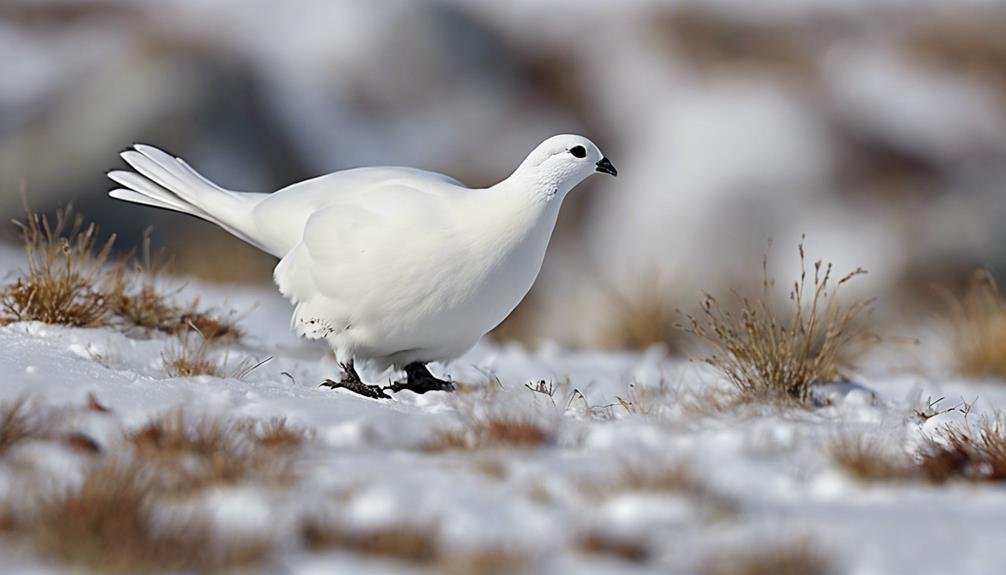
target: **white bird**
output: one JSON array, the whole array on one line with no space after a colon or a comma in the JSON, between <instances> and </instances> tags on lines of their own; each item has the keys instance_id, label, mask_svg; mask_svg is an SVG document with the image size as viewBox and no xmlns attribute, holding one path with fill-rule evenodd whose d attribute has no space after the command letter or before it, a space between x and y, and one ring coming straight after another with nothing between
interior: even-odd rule
<instances>
[{"instance_id":1,"label":"white bird","mask_svg":"<svg viewBox=\"0 0 1006 575\"><path fill-rule=\"evenodd\" d=\"M221 188L192 169L186 162L151 146L138 144L120 155L135 171L109 171L109 178L124 187L108 192L113 198L189 214L214 223L239 238L280 259L273 275L281 293L296 305L291 324L305 338L327 340L345 372L341 382L326 381L324 385L342 387L372 397L387 398L386 390L451 390L454 386L429 374L425 363L455 359L474 346L481 337L502 322L527 294L539 273L563 198L576 185L595 172L617 175L616 169L589 139L575 135L556 135L539 144L507 179L485 189L470 189L449 176L406 167L375 167L348 169L296 183L270 194L241 192ZM363 384L354 367L354 360L378 371L393 367L406 370L407 382L384 387Z\"/></svg>"}]
</instances>

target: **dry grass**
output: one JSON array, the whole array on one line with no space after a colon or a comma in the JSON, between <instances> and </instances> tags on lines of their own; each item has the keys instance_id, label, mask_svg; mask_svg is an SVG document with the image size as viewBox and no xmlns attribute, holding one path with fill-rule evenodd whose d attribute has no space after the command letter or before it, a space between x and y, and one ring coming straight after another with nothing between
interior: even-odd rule
<instances>
[{"instance_id":1,"label":"dry grass","mask_svg":"<svg viewBox=\"0 0 1006 575\"><path fill-rule=\"evenodd\" d=\"M820 551L804 539L795 543L766 549L756 549L720 554L706 563L700 571L704 575L824 575L835 572L830 560Z\"/></svg>"},{"instance_id":2,"label":"dry grass","mask_svg":"<svg viewBox=\"0 0 1006 575\"><path fill-rule=\"evenodd\" d=\"M706 294L699 317L689 316L683 329L708 343L716 351L702 361L718 369L734 386L742 397L758 400L793 401L805 404L811 400L811 385L837 380L844 364L866 338L867 332L858 322L871 305L871 300L859 301L847 306L840 304L837 295L841 287L866 271L859 268L835 281L832 275L832 264L818 261L813 264L813 276L809 278L802 242L799 247L801 274L789 294L790 306L788 317L782 317L773 307L775 281L768 276L767 257L763 260L762 295L756 300L734 294L740 312L730 312L713 296Z\"/></svg>"},{"instance_id":3,"label":"dry grass","mask_svg":"<svg viewBox=\"0 0 1006 575\"><path fill-rule=\"evenodd\" d=\"M890 481L919 481L941 484L952 481L960 481L982 483L1006 480L1006 421L1001 415L973 425L948 425L941 428L935 436L928 439L916 453L886 452L876 444L863 439L846 439L833 444L829 451L834 462L847 473L863 482Z\"/></svg>"},{"instance_id":4,"label":"dry grass","mask_svg":"<svg viewBox=\"0 0 1006 575\"><path fill-rule=\"evenodd\" d=\"M54 415L59 413L22 400L0 407L0 427L3 450L23 441L37 439L54 442L89 456L80 482L52 493L33 488L16 490L9 501L0 501L0 528L9 538L33 544L41 556L89 571L107 573L186 572L211 573L264 562L272 552L271 542L255 537L232 539L217 534L188 498L216 486L242 484L288 486L293 480L293 458L307 440L307 433L279 419L267 422L188 417L180 409L150 420L146 425L126 435L126 449L106 450L80 432L55 433ZM53 486L37 469L24 468L26 487Z\"/></svg>"},{"instance_id":5,"label":"dry grass","mask_svg":"<svg viewBox=\"0 0 1006 575\"><path fill-rule=\"evenodd\" d=\"M911 479L915 474L912 463L904 452L893 452L883 449L879 443L863 437L846 437L832 443L829 447L828 452L833 461L845 472L860 481L869 482Z\"/></svg>"},{"instance_id":6,"label":"dry grass","mask_svg":"<svg viewBox=\"0 0 1006 575\"><path fill-rule=\"evenodd\" d=\"M245 358L228 368L229 359L227 351L219 352L216 348L216 341L199 333L184 332L179 334L177 339L165 349L162 355L163 371L169 377L193 377L198 376L225 377L243 379L256 369L270 360L270 357L257 363Z\"/></svg>"},{"instance_id":7,"label":"dry grass","mask_svg":"<svg viewBox=\"0 0 1006 575\"><path fill-rule=\"evenodd\" d=\"M110 265L109 258L115 239L114 234L101 242L98 228L68 207L57 211L54 219L33 212L26 207L25 221L16 221L28 264L12 283L0 290L0 322L32 321L81 327L112 325L127 328L136 327L170 333L198 330L207 339L236 338L239 334L232 321L198 309L198 301L185 306L177 304L177 291L164 292L157 287L157 280L165 266L152 263L149 234L145 236L141 260L130 256L116 265Z\"/></svg>"},{"instance_id":8,"label":"dry grass","mask_svg":"<svg viewBox=\"0 0 1006 575\"><path fill-rule=\"evenodd\" d=\"M311 551L339 550L429 568L434 572L446 575L510 575L521 572L527 563L525 556L501 548L479 549L468 551L452 551L443 549L438 542L438 529L436 525L416 525L401 523L380 528L354 529L318 520L307 520L301 526L301 539L305 548Z\"/></svg>"},{"instance_id":9,"label":"dry grass","mask_svg":"<svg viewBox=\"0 0 1006 575\"><path fill-rule=\"evenodd\" d=\"M1000 416L990 419L985 419L975 426L945 426L941 431L940 436L928 442L919 455L918 465L922 476L933 483L941 483L952 480L961 480L975 482L1006 481L1006 421Z\"/></svg>"},{"instance_id":10,"label":"dry grass","mask_svg":"<svg viewBox=\"0 0 1006 575\"><path fill-rule=\"evenodd\" d=\"M222 569L259 562L269 553L270 546L263 541L222 542L213 537L208 523L195 516L170 523L156 520L157 491L155 477L158 472L139 463L111 459L89 468L79 487L57 497L44 499L26 520L25 529L39 552L67 564L78 565L101 573L134 573L171 571L216 572Z\"/></svg>"},{"instance_id":11,"label":"dry grass","mask_svg":"<svg viewBox=\"0 0 1006 575\"><path fill-rule=\"evenodd\" d=\"M644 543L623 538L619 538L599 532L590 532L579 538L576 543L577 548L585 554L611 556L632 563L643 563L650 559L650 550Z\"/></svg>"},{"instance_id":12,"label":"dry grass","mask_svg":"<svg viewBox=\"0 0 1006 575\"><path fill-rule=\"evenodd\" d=\"M45 439L51 435L53 427L53 422L49 415L32 407L27 399L22 397L11 402L0 404L0 457L15 446L24 442L39 439Z\"/></svg>"},{"instance_id":13,"label":"dry grass","mask_svg":"<svg viewBox=\"0 0 1006 575\"><path fill-rule=\"evenodd\" d=\"M426 526L396 525L381 529L374 529L363 531L356 531L316 521L306 521L301 528L301 537L306 548L313 551L337 549L351 551L362 554L392 559L408 563L430 565L440 558L438 547L436 530Z\"/></svg>"},{"instance_id":14,"label":"dry grass","mask_svg":"<svg viewBox=\"0 0 1006 575\"><path fill-rule=\"evenodd\" d=\"M305 434L283 424L274 423L262 426L243 421L232 421L188 417L179 409L152 420L142 427L128 434L127 440L133 446L136 459L158 468L159 490L165 495L186 496L214 486L253 483L284 486L292 484L295 479L293 457L307 438Z\"/></svg>"},{"instance_id":15,"label":"dry grass","mask_svg":"<svg viewBox=\"0 0 1006 575\"><path fill-rule=\"evenodd\" d=\"M948 337L957 371L967 377L991 377L1006 378L1006 304L998 285L988 271L982 270L975 273L963 295L956 297L945 291L943 293L946 304L945 320L948 326Z\"/></svg>"},{"instance_id":16,"label":"dry grass","mask_svg":"<svg viewBox=\"0 0 1006 575\"><path fill-rule=\"evenodd\" d=\"M205 375L215 377L225 377L226 360L218 358L213 355L214 350L210 339L198 337L198 343L194 343L196 337L187 333L181 335L176 342L168 347L162 355L164 373L170 377L191 377Z\"/></svg>"},{"instance_id":17,"label":"dry grass","mask_svg":"<svg viewBox=\"0 0 1006 575\"><path fill-rule=\"evenodd\" d=\"M528 418L512 417L495 415L482 418L475 418L467 422L466 426L461 428L440 430L433 439L425 444L423 449L428 452L461 451L501 448L531 449L548 445L554 442L554 433L540 424Z\"/></svg>"},{"instance_id":18,"label":"dry grass","mask_svg":"<svg viewBox=\"0 0 1006 575\"><path fill-rule=\"evenodd\" d=\"M614 288L608 289L611 313L602 331L601 343L605 348L621 350L643 350L655 345L664 345L670 352L678 352L680 348L682 333L675 327L676 319L675 307L671 303L666 290L656 282L647 282L630 297L624 297Z\"/></svg>"},{"instance_id":19,"label":"dry grass","mask_svg":"<svg viewBox=\"0 0 1006 575\"><path fill-rule=\"evenodd\" d=\"M85 224L83 217L69 208L57 210L55 220L28 211L24 221L16 221L27 258L27 267L15 281L0 292L0 305L3 321L34 321L75 326L93 326L105 324L111 310L111 305L102 286L104 274L103 267L111 251L114 235L99 243L99 230L94 224Z\"/></svg>"}]
</instances>

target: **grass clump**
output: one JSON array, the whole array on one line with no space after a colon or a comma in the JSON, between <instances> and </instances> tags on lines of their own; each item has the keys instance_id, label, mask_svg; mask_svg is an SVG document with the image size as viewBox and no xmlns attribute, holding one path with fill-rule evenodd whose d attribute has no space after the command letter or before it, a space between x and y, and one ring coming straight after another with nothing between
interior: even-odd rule
<instances>
[{"instance_id":1,"label":"grass clump","mask_svg":"<svg viewBox=\"0 0 1006 575\"><path fill-rule=\"evenodd\" d=\"M382 528L357 531L335 525L312 520L304 523L301 528L301 536L306 548L312 551L318 551L335 549L351 551L365 555L380 557L416 564L433 564L440 556L437 541L436 530L423 526L397 524Z\"/></svg>"},{"instance_id":2,"label":"grass clump","mask_svg":"<svg viewBox=\"0 0 1006 575\"><path fill-rule=\"evenodd\" d=\"M946 303L945 321L948 326L948 340L957 372L969 377L991 377L1006 378L1006 302L996 281L988 271L980 270L974 274L962 295L955 297L948 292L944 294Z\"/></svg>"},{"instance_id":3,"label":"grass clump","mask_svg":"<svg viewBox=\"0 0 1006 575\"><path fill-rule=\"evenodd\" d=\"M95 223L86 224L82 216L73 212L71 207L57 210L54 221L29 211L24 221L15 221L27 259L27 266L16 280L0 291L0 305L3 321L34 321L83 327L104 325L111 311L111 305L103 286L104 266L110 254L115 236L110 236L103 242L99 242L99 231Z\"/></svg>"},{"instance_id":4,"label":"grass clump","mask_svg":"<svg viewBox=\"0 0 1006 575\"><path fill-rule=\"evenodd\" d=\"M867 333L859 322L873 300L861 300L847 306L840 303L837 296L841 286L867 272L860 267L835 281L832 263L814 262L812 277L808 274L803 242L799 246L801 274L789 293L790 308L788 314L779 314L773 304L775 280L769 277L766 256L763 260L762 296L754 300L734 293L739 312L728 311L713 295L705 294L698 317L689 315L683 329L712 346L714 353L702 360L721 372L744 399L793 401L804 404L811 400L811 389L814 384L835 381L841 377L840 371Z\"/></svg>"},{"instance_id":5,"label":"grass clump","mask_svg":"<svg viewBox=\"0 0 1006 575\"><path fill-rule=\"evenodd\" d=\"M742 550L721 554L707 562L699 572L703 575L826 575L836 572L829 559L820 551L804 539L795 543L767 548Z\"/></svg>"},{"instance_id":6,"label":"grass clump","mask_svg":"<svg viewBox=\"0 0 1006 575\"><path fill-rule=\"evenodd\" d=\"M135 458L158 470L158 487L164 495L185 496L216 486L251 482L266 485L290 485L295 481L294 457L306 439L306 434L282 423L274 423L263 426L249 422L189 417L180 409L151 420L145 425L127 435L128 442L132 445ZM282 433L283 441L275 439Z\"/></svg>"},{"instance_id":7,"label":"grass clump","mask_svg":"<svg viewBox=\"0 0 1006 575\"><path fill-rule=\"evenodd\" d=\"M876 444L863 439L846 439L833 444L829 450L832 460L844 471L862 482L903 481L926 482L937 484L958 481L978 483L1006 481L1006 421L1001 415L990 419L986 418L976 425L945 425L932 437L927 438L922 447L913 453L885 451Z\"/></svg>"},{"instance_id":8,"label":"grass clump","mask_svg":"<svg viewBox=\"0 0 1006 575\"><path fill-rule=\"evenodd\" d=\"M554 442L554 433L540 424L528 418L493 415L468 421L463 428L439 430L432 439L424 445L424 451L431 452L458 451L472 451L484 449L505 448L530 449L545 446Z\"/></svg>"},{"instance_id":9,"label":"grass clump","mask_svg":"<svg viewBox=\"0 0 1006 575\"><path fill-rule=\"evenodd\" d=\"M115 240L114 234L101 241L99 228L69 207L57 209L54 219L33 212L27 208L24 220L16 222L28 264L12 282L0 289L0 323L31 321L79 327L114 326L124 328L140 328L175 334L197 329L207 340L240 336L232 321L198 309L198 301L186 306L177 303L177 292L158 289L157 280L165 266L152 264L149 232L144 238L142 262L131 255L114 265L109 260Z\"/></svg>"},{"instance_id":10,"label":"grass clump","mask_svg":"<svg viewBox=\"0 0 1006 575\"><path fill-rule=\"evenodd\" d=\"M879 443L864 437L846 437L832 443L829 447L828 452L831 458L841 469L854 478L863 482L869 482L911 479L915 474L912 463L904 452L893 452L883 449Z\"/></svg>"},{"instance_id":11,"label":"grass clump","mask_svg":"<svg viewBox=\"0 0 1006 575\"><path fill-rule=\"evenodd\" d=\"M89 468L79 486L55 497L45 498L26 520L25 528L38 551L67 564L76 565L101 573L188 572L214 572L261 561L270 550L270 544L259 540L223 541L213 535L208 522L198 517L173 518L171 522L159 521L156 513L159 502L156 479L158 471L138 462L109 459Z\"/></svg>"},{"instance_id":12,"label":"grass clump","mask_svg":"<svg viewBox=\"0 0 1006 575\"><path fill-rule=\"evenodd\" d=\"M27 441L38 439L44 439L50 436L53 428L53 421L49 416L38 409L32 408L27 399L22 397L11 402L0 404L0 457L17 445Z\"/></svg>"}]
</instances>

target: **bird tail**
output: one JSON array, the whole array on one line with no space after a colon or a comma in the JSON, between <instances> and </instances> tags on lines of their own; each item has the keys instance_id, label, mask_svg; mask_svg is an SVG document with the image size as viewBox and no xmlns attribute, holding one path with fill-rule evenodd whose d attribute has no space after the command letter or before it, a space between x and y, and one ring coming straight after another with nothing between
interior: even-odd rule
<instances>
[{"instance_id":1,"label":"bird tail","mask_svg":"<svg viewBox=\"0 0 1006 575\"><path fill-rule=\"evenodd\" d=\"M184 161L152 146L137 144L119 155L136 171L115 170L108 173L108 177L124 187L109 191L109 197L131 202L184 213L212 222L244 241L263 249L256 237L251 211L267 194L247 193L223 189L197 172Z\"/></svg>"}]
</instances>

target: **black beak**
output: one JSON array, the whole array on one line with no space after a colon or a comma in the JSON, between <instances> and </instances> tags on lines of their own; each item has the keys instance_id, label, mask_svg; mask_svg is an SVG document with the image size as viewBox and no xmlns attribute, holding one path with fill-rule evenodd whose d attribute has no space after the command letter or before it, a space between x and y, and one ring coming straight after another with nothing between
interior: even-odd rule
<instances>
[{"instance_id":1,"label":"black beak","mask_svg":"<svg viewBox=\"0 0 1006 575\"><path fill-rule=\"evenodd\" d=\"M617 171L613 164L604 156L601 160L596 163L596 171L599 172L609 174L613 176L617 176Z\"/></svg>"}]
</instances>

